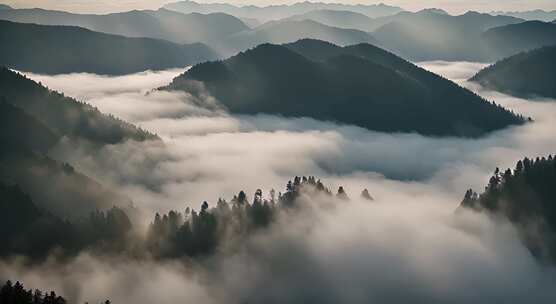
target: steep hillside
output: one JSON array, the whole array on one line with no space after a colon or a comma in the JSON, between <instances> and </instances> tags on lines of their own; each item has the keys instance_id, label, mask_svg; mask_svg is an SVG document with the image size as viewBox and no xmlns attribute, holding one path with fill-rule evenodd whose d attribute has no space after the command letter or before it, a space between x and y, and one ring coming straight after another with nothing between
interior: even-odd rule
<instances>
[{"instance_id":1,"label":"steep hillside","mask_svg":"<svg viewBox=\"0 0 556 304\"><path fill-rule=\"evenodd\" d=\"M130 139L139 141L158 138L157 137L130 124L107 115L103 114L88 104L82 103L57 92L50 90L18 73L12 71L6 68L0 68L0 98L9 103L23 110L45 125L51 130L60 135L81 138L100 144L107 144L118 143Z\"/></svg>"},{"instance_id":2,"label":"steep hillside","mask_svg":"<svg viewBox=\"0 0 556 304\"><path fill-rule=\"evenodd\" d=\"M217 55L209 48L202 44L179 45L166 41L147 38L129 38L95 32L82 28L66 26L51 26L17 23L6 21L0 21L0 64L19 70L38 73L51 74L82 72L101 74L127 74L150 69L154 70L183 67L204 61L217 59Z\"/></svg>"},{"instance_id":3,"label":"steep hillside","mask_svg":"<svg viewBox=\"0 0 556 304\"><path fill-rule=\"evenodd\" d=\"M195 91L197 82L202 82L207 90L232 112L251 114L261 113L278 114L293 117L305 116L355 125L373 130L389 132L416 132L428 135L453 136L478 136L510 125L523 123L523 119L498 106L490 103L469 91L453 83L371 45L361 44L342 48L323 41L303 40L287 45L264 44L223 61L210 62L197 65L175 79L166 89Z\"/></svg>"},{"instance_id":4,"label":"steep hillside","mask_svg":"<svg viewBox=\"0 0 556 304\"><path fill-rule=\"evenodd\" d=\"M500 61L482 70L470 79L486 87L513 95L525 97L543 97L556 98L556 46L550 46L518 54Z\"/></svg>"}]
</instances>

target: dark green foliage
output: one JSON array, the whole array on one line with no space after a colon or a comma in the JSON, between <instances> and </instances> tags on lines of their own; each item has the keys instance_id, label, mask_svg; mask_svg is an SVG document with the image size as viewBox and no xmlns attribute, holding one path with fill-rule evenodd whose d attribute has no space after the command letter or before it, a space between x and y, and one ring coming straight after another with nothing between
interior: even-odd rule
<instances>
[{"instance_id":1,"label":"dark green foliage","mask_svg":"<svg viewBox=\"0 0 556 304\"><path fill-rule=\"evenodd\" d=\"M264 44L223 61L204 63L195 66L175 79L166 89L175 90L187 90L197 95L195 81L202 81L211 94L232 112L247 114L266 113L297 117L303 116L355 125L373 130L388 132L417 132L425 135L474 137L512 125L524 123L522 118L439 76L418 67L392 54L368 44L355 45L342 48L323 41L305 39L292 44L282 45Z\"/></svg>"},{"instance_id":2,"label":"dark green foliage","mask_svg":"<svg viewBox=\"0 0 556 304\"><path fill-rule=\"evenodd\" d=\"M518 54L502 60L482 70L469 80L477 82L486 87L506 93L522 97L543 97L556 98L556 46L550 46Z\"/></svg>"},{"instance_id":3,"label":"dark green foliage","mask_svg":"<svg viewBox=\"0 0 556 304\"><path fill-rule=\"evenodd\" d=\"M0 98L0 141L5 149L11 147L20 146L33 151L38 151L44 153L58 141L59 136L52 131L42 123L15 106L4 101Z\"/></svg>"},{"instance_id":4,"label":"dark green foliage","mask_svg":"<svg viewBox=\"0 0 556 304\"><path fill-rule=\"evenodd\" d=\"M312 177L297 177L287 183L285 192L276 196L275 191L271 190L267 199L263 198L263 192L259 188L254 195L253 202L250 204L246 195L242 190L228 202L223 199L219 199L215 207L209 208L207 201L202 204L199 212L187 208L183 214L172 210L166 215L161 216L157 213L150 226L147 242L148 249L157 257L161 258L186 256L191 257L197 257L210 255L223 247L229 248L240 245L243 240L259 230L270 226L281 214L296 210L301 204L300 198L306 196L314 198L321 195L334 200L332 193L320 181ZM336 199L344 201L350 200L341 186Z\"/></svg>"},{"instance_id":5,"label":"dark green foliage","mask_svg":"<svg viewBox=\"0 0 556 304\"><path fill-rule=\"evenodd\" d=\"M162 40L147 38L131 38L95 32L82 28L66 26L51 26L0 21L0 65L4 65L18 70L49 74L84 72L100 74L125 74L148 70L158 70L172 68L183 67L203 61L216 59L217 55L205 45L199 44L181 45Z\"/></svg>"},{"instance_id":6,"label":"dark green foliage","mask_svg":"<svg viewBox=\"0 0 556 304\"><path fill-rule=\"evenodd\" d=\"M4 101L12 104L41 122L58 135L82 138L100 144L112 144L131 139L139 141L158 138L156 136L112 116L103 114L95 108L89 105L64 96L58 92L52 91L20 74L0 66L0 96Z\"/></svg>"},{"instance_id":7,"label":"dark green foliage","mask_svg":"<svg viewBox=\"0 0 556 304\"><path fill-rule=\"evenodd\" d=\"M22 192L18 186L7 186L0 183L0 229L1 233L0 238L0 257L23 255L33 259L45 258L52 250L57 249L63 254L74 254L86 248L99 249L104 252L121 251L125 249L127 234L132 228L131 223L125 212L118 208L114 207L104 212L97 211L92 213L89 218L85 218L71 222L62 219L36 207L29 196Z\"/></svg>"},{"instance_id":8,"label":"dark green foliage","mask_svg":"<svg viewBox=\"0 0 556 304\"><path fill-rule=\"evenodd\" d=\"M23 284L18 281L14 284L9 280L0 288L0 303L3 304L67 304L66 300L62 297L57 295L54 291L49 292L51 293L41 291L37 289L33 291L30 289L25 291Z\"/></svg>"},{"instance_id":9,"label":"dark green foliage","mask_svg":"<svg viewBox=\"0 0 556 304\"><path fill-rule=\"evenodd\" d=\"M508 169L502 173L497 167L483 193L479 195L472 190L467 191L460 206L477 210L484 210L505 216L518 227L527 245L535 256L556 262L556 160L550 155L548 158L524 159L519 161L514 170Z\"/></svg>"},{"instance_id":10,"label":"dark green foliage","mask_svg":"<svg viewBox=\"0 0 556 304\"><path fill-rule=\"evenodd\" d=\"M491 58L495 60L514 55L520 52L531 50L545 46L556 45L556 24L552 23L537 21L530 21L526 22L492 28L486 31L482 36L487 48L492 55Z\"/></svg>"}]
</instances>

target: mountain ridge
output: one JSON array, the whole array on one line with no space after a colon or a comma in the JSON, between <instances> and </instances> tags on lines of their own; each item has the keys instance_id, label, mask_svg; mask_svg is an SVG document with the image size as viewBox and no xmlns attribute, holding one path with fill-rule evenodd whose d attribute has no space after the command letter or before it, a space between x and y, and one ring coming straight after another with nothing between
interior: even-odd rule
<instances>
[{"instance_id":1,"label":"mountain ridge","mask_svg":"<svg viewBox=\"0 0 556 304\"><path fill-rule=\"evenodd\" d=\"M510 125L523 123L523 119L498 106L492 104L462 87L418 67L390 53L368 44L348 46L343 48L323 41L304 39L292 44L281 45L263 44L224 60L199 64L177 77L164 90L192 90L192 83L201 82L208 91L233 113L253 114L260 113L277 114L293 117L307 116L312 118L356 125L368 129L386 132L415 132L427 135L473 137ZM394 83L397 89L391 88Z\"/></svg>"}]
</instances>

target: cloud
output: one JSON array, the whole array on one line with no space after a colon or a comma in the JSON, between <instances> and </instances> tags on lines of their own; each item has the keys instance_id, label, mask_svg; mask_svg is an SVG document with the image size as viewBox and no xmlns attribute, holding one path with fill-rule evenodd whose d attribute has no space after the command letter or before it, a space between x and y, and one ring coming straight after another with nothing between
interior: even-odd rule
<instances>
[{"instance_id":1,"label":"cloud","mask_svg":"<svg viewBox=\"0 0 556 304\"><path fill-rule=\"evenodd\" d=\"M471 213L453 213L469 186L481 191L495 167L511 167L522 157L544 156L555 151L556 102L525 100L486 90L463 81L480 68L482 64L433 62L423 66L451 78L487 98L535 119L532 123L499 131L478 139L434 138L413 134L389 134L305 118L289 118L267 115L233 115L205 110L187 93L149 92L179 72L145 73L114 78L82 74L81 78L39 76L43 84L81 98L105 111L127 119L160 135L165 143L128 143L106 146L93 153L86 147L64 140L52 152L53 156L67 159L80 170L121 190L149 215L145 222L152 219L152 211L165 212L171 209L183 210L187 206L198 207L203 199L213 203L221 196L228 198L242 189L251 194L258 188L283 190L284 183L294 175L317 175L334 190L342 184L354 200L331 209L321 208L323 197L305 202L312 207L283 218L268 231L250 238L240 252L220 254L200 265L126 260L116 262L83 254L70 263L30 266L14 263L1 264L0 277L23 278L28 286L57 289L78 302L99 300L104 296L120 302L167 303L186 301L205 303L283 302L356 303L381 302L520 303L524 302L551 303L556 299L550 288L556 281L555 268L540 266L519 240L512 226L502 221ZM358 201L359 192L366 187L377 200L372 203ZM91 84L81 90L80 82Z\"/></svg>"}]
</instances>

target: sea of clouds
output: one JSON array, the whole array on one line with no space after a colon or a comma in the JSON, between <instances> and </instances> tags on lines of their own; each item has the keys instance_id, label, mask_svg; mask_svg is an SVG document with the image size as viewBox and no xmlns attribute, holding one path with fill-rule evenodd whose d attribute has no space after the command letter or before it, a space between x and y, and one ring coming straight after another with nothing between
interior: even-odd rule
<instances>
[{"instance_id":1,"label":"sea of clouds","mask_svg":"<svg viewBox=\"0 0 556 304\"><path fill-rule=\"evenodd\" d=\"M222 110L212 111L199 106L200 102L185 92L156 91L185 69L141 73L118 77L78 74L51 76L26 74L31 78L159 135L164 143L127 143L107 146L94 152L64 141L51 152L53 156L67 160L79 170L128 195L152 220L152 213L198 206L203 200L213 204L218 197L230 198L241 189L252 195L256 189L283 191L287 181L296 175L316 175L333 189L343 185L352 200L331 210L318 208L283 219L266 232L251 238L243 251L230 255L217 255L203 265L185 265L179 262L132 261L113 258L99 258L85 253L63 265L53 261L30 267L14 261L0 264L1 276L21 279L29 286L56 290L77 302L97 302L108 297L115 303L166 303L187 302L210 303L312 302L325 303L413 302L422 303L521 303L526 302L553 303L556 298L551 286L556 282L556 269L537 263L520 241L514 228L502 220L494 220L484 215L455 211L466 189L482 190L495 168L513 167L516 161L524 157L546 156L556 151L556 102L547 100L525 100L486 90L465 81L485 65L466 62L423 62L421 66L471 89L486 98L535 120L531 123L494 132L479 139L425 137L417 134L389 134L305 118L287 118L269 115L231 115ZM376 199L372 203L360 201L359 194L366 187ZM307 204L320 205L317 198Z\"/></svg>"}]
</instances>

